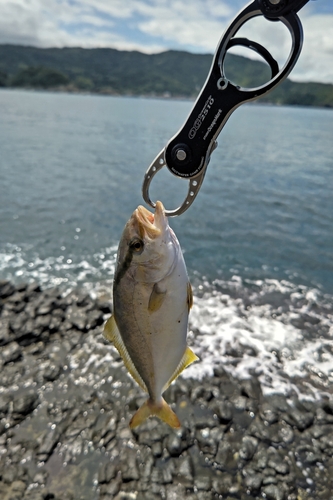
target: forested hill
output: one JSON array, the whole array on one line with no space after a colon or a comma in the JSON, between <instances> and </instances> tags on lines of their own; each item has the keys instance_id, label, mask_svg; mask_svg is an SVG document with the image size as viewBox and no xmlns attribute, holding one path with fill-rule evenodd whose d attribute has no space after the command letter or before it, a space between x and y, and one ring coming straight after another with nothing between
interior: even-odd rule
<instances>
[{"instance_id":1,"label":"forested hill","mask_svg":"<svg viewBox=\"0 0 333 500\"><path fill-rule=\"evenodd\" d=\"M196 97L207 76L212 60L212 54L195 54L178 51L170 51L149 55L134 51L120 51L113 49L52 48L46 49L13 45L0 45L0 87L22 87L26 88L59 89L71 91L85 91L118 95L133 95L187 97ZM300 105L333 107L333 85L316 83L296 83L288 80L260 101L278 104L296 104ZM245 87L260 85L269 79L269 70L266 64L239 56L228 54L226 64L226 76L235 83Z\"/></svg>"}]
</instances>

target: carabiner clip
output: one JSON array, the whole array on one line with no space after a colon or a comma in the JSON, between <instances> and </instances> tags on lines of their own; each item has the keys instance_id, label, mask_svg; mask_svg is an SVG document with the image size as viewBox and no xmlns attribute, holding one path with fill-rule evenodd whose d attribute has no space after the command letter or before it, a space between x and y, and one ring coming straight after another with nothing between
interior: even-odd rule
<instances>
[{"instance_id":1,"label":"carabiner clip","mask_svg":"<svg viewBox=\"0 0 333 500\"><path fill-rule=\"evenodd\" d=\"M171 217L180 215L186 211L190 207L197 195L201 187L212 152L217 146L217 142L213 142L211 150L208 153L204 164L197 175L188 179L189 185L187 195L184 201L177 209L171 210L165 210L165 214ZM151 200L149 194L149 188L154 176L163 168L167 166L165 158L165 147L157 156L147 170L145 174L142 189L143 198L147 204L154 208L156 207L156 203ZM178 152L180 157L183 157L185 152L181 150Z\"/></svg>"},{"instance_id":2,"label":"carabiner clip","mask_svg":"<svg viewBox=\"0 0 333 500\"><path fill-rule=\"evenodd\" d=\"M152 179L163 167L167 167L173 175L189 180L189 184L187 196L181 206L174 210L166 210L166 216L177 216L183 213L191 206L201 187L211 155L217 145L216 139L233 111L244 102L255 100L271 91L287 77L295 65L301 52L303 38L302 25L296 13L309 0L292 0L287 4L282 0L255 0L242 10L230 24L221 39L216 50L208 77L184 125L154 160L145 173L142 191L144 200L155 209L155 203L150 199L149 190ZM271 21L281 20L291 33L292 45L288 59L280 71L278 64L267 50L259 44L244 38L235 38L235 33L250 19L262 15ZM255 88L243 88L234 84L226 78L224 70L224 62L226 54L231 46L243 45L259 53L265 60L271 68L271 79L265 84Z\"/></svg>"}]
</instances>

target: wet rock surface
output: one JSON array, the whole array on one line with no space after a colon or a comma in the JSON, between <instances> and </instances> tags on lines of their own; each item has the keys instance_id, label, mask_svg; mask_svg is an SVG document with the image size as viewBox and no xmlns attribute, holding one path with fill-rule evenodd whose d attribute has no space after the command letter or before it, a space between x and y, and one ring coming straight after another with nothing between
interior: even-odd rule
<instances>
[{"instance_id":1,"label":"wet rock surface","mask_svg":"<svg viewBox=\"0 0 333 500\"><path fill-rule=\"evenodd\" d=\"M151 419L132 432L128 426L130 416L146 398L127 374L117 352L102 337L102 324L112 311L105 300L94 300L82 291L74 291L65 297L56 289L42 291L37 284L15 286L3 280L0 284L0 500L30 500L167 499L214 499L331 500L333 488L333 398L329 395L321 401L311 402L276 395L263 398L257 379L242 381L231 379L220 367L211 378L199 381L179 379L166 391L165 398L177 413L182 423L181 429L176 431L155 419Z\"/></svg>"}]
</instances>

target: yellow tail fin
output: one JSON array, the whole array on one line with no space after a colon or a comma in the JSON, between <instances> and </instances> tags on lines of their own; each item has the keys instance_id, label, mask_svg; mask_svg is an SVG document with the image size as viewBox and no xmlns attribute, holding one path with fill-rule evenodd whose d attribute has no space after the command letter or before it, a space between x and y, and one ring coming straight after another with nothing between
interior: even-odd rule
<instances>
[{"instance_id":1,"label":"yellow tail fin","mask_svg":"<svg viewBox=\"0 0 333 500\"><path fill-rule=\"evenodd\" d=\"M133 416L130 422L130 428L134 428L138 426L144 422L148 417L152 416L156 416L165 422L169 425L174 428L180 428L181 426L179 419L170 407L163 398L160 404L155 403L149 399L145 402Z\"/></svg>"}]
</instances>

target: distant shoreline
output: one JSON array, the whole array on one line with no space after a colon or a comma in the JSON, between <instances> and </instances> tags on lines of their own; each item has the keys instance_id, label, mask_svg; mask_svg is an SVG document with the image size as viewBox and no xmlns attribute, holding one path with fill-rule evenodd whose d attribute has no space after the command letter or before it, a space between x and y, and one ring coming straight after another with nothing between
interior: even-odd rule
<instances>
[{"instance_id":1,"label":"distant shoreline","mask_svg":"<svg viewBox=\"0 0 333 500\"><path fill-rule=\"evenodd\" d=\"M212 54L195 54L183 51L170 50L155 54L146 54L136 51L123 51L112 49L54 48L44 49L18 45L0 44L0 87L9 88L28 88L70 92L119 96L135 96L151 98L195 99L203 86L209 73L213 58ZM310 82L295 82L287 78L268 94L261 97L260 101L270 104L333 108L333 84ZM224 71L228 80L241 88L250 89L261 87L271 80L271 73L267 64L260 61L228 53L224 63Z\"/></svg>"},{"instance_id":2,"label":"distant shoreline","mask_svg":"<svg viewBox=\"0 0 333 500\"><path fill-rule=\"evenodd\" d=\"M26 87L0 87L0 91L4 90L8 91L18 92L22 91L36 93L61 94L87 96L100 96L105 97L128 98L155 100L165 100L195 102L197 97L181 96L177 96L171 95L167 96L163 95L139 94L122 94L100 91L86 91L79 89L72 89L55 87L46 89L42 88ZM332 110L333 108L326 106L319 106L300 104L275 103L258 99L259 100L243 103L246 105L254 106L277 107L291 107L311 109L319 109Z\"/></svg>"}]
</instances>

